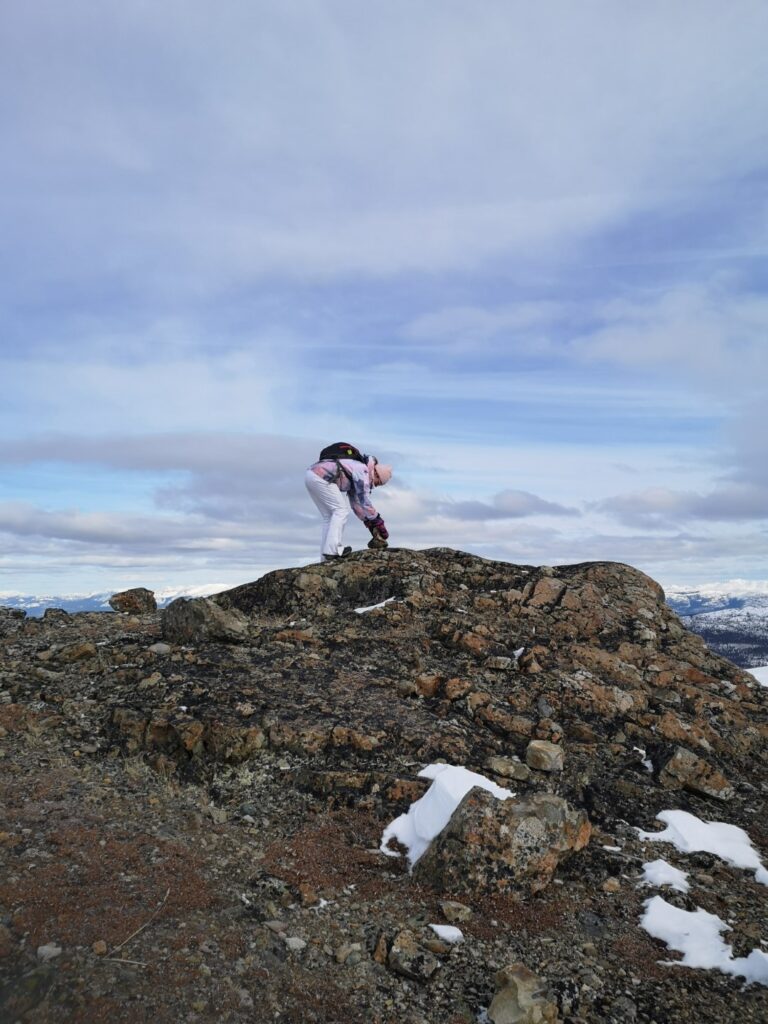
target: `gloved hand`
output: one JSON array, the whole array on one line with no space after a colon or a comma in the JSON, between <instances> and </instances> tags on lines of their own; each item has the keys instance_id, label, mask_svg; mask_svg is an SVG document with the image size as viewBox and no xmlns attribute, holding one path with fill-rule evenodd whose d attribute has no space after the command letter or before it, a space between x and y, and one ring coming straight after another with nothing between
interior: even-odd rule
<instances>
[{"instance_id":1,"label":"gloved hand","mask_svg":"<svg viewBox=\"0 0 768 1024\"><path fill-rule=\"evenodd\" d=\"M379 514L375 517L364 521L366 526L369 530L374 538L378 535L381 539L387 541L389 534L384 522Z\"/></svg>"}]
</instances>

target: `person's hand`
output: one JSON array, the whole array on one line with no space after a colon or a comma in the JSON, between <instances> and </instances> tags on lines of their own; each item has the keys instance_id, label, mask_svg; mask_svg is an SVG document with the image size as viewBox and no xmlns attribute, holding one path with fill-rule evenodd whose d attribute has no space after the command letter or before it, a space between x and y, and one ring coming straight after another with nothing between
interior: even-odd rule
<instances>
[{"instance_id":1,"label":"person's hand","mask_svg":"<svg viewBox=\"0 0 768 1024\"><path fill-rule=\"evenodd\" d=\"M375 516L377 517L365 520L365 524L374 539L377 535L384 541L388 540L389 534L384 522L380 515Z\"/></svg>"}]
</instances>

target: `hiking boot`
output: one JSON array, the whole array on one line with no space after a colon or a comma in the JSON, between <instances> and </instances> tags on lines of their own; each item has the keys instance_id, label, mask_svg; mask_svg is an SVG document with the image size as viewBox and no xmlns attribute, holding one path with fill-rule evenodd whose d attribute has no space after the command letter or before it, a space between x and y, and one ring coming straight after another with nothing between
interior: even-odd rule
<instances>
[{"instance_id":1,"label":"hiking boot","mask_svg":"<svg viewBox=\"0 0 768 1024\"><path fill-rule=\"evenodd\" d=\"M340 554L325 554L321 557L323 561L334 560L343 558L351 554L352 550L352 546L346 546Z\"/></svg>"}]
</instances>

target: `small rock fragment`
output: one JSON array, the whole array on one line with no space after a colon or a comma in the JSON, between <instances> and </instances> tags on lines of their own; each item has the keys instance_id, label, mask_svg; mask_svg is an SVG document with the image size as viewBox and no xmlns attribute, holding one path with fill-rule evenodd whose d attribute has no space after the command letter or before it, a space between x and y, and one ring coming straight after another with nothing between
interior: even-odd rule
<instances>
[{"instance_id":1,"label":"small rock fragment","mask_svg":"<svg viewBox=\"0 0 768 1024\"><path fill-rule=\"evenodd\" d=\"M491 656L485 660L485 667L491 670L500 671L508 670L514 663L514 659L507 656Z\"/></svg>"},{"instance_id":2,"label":"small rock fragment","mask_svg":"<svg viewBox=\"0 0 768 1024\"><path fill-rule=\"evenodd\" d=\"M472 688L472 683L467 680L459 678L450 678L444 683L443 690L445 696L448 700L453 701L457 700L467 695Z\"/></svg>"},{"instance_id":3,"label":"small rock fragment","mask_svg":"<svg viewBox=\"0 0 768 1024\"><path fill-rule=\"evenodd\" d=\"M373 958L375 962L383 965L387 962L388 950L386 938L385 934L383 932L379 937L373 953Z\"/></svg>"},{"instance_id":4,"label":"small rock fragment","mask_svg":"<svg viewBox=\"0 0 768 1024\"><path fill-rule=\"evenodd\" d=\"M442 678L438 675L432 675L424 674L417 677L414 681L416 689L419 695L428 698L433 697L437 694Z\"/></svg>"},{"instance_id":5,"label":"small rock fragment","mask_svg":"<svg viewBox=\"0 0 768 1024\"><path fill-rule=\"evenodd\" d=\"M542 771L553 772L562 771L564 766L564 756L562 747L545 740L531 740L526 750L526 762L529 767Z\"/></svg>"},{"instance_id":6,"label":"small rock fragment","mask_svg":"<svg viewBox=\"0 0 768 1024\"><path fill-rule=\"evenodd\" d=\"M531 775L530 769L516 757L511 758L493 755L486 759L484 766L495 775L514 779L518 781L527 781Z\"/></svg>"},{"instance_id":7,"label":"small rock fragment","mask_svg":"<svg viewBox=\"0 0 768 1024\"><path fill-rule=\"evenodd\" d=\"M279 935L285 933L287 928L287 924L279 919L275 919L264 922L264 926L274 933Z\"/></svg>"},{"instance_id":8,"label":"small rock fragment","mask_svg":"<svg viewBox=\"0 0 768 1024\"><path fill-rule=\"evenodd\" d=\"M108 949L107 944L104 940L98 940L93 943L91 948L93 953L98 956L102 956L106 955Z\"/></svg>"},{"instance_id":9,"label":"small rock fragment","mask_svg":"<svg viewBox=\"0 0 768 1024\"><path fill-rule=\"evenodd\" d=\"M360 962L363 948L360 943L344 943L334 953L337 964L347 964L352 966Z\"/></svg>"},{"instance_id":10,"label":"small rock fragment","mask_svg":"<svg viewBox=\"0 0 768 1024\"><path fill-rule=\"evenodd\" d=\"M223 808L210 804L205 810L205 812L215 824L225 824L228 820L228 812Z\"/></svg>"},{"instance_id":11,"label":"small rock fragment","mask_svg":"<svg viewBox=\"0 0 768 1024\"><path fill-rule=\"evenodd\" d=\"M424 983L428 981L439 967L439 961L428 951L419 944L413 932L404 929L395 937L388 956L388 964L393 971L413 980Z\"/></svg>"},{"instance_id":12,"label":"small rock fragment","mask_svg":"<svg viewBox=\"0 0 768 1024\"><path fill-rule=\"evenodd\" d=\"M551 1024L557 1021L558 1013L556 1003L548 999L545 994L546 984L522 963L515 963L505 968L497 974L496 979L499 988L488 1010L488 1018L494 1024Z\"/></svg>"},{"instance_id":13,"label":"small rock fragment","mask_svg":"<svg viewBox=\"0 0 768 1024\"><path fill-rule=\"evenodd\" d=\"M445 900L440 903L441 911L446 920L452 923L459 921L468 921L472 916L472 911L470 907L458 901L449 900Z\"/></svg>"},{"instance_id":14,"label":"small rock fragment","mask_svg":"<svg viewBox=\"0 0 768 1024\"><path fill-rule=\"evenodd\" d=\"M56 958L62 954L62 948L54 943L50 943L37 947L36 953L38 958L44 962L47 962Z\"/></svg>"}]
</instances>

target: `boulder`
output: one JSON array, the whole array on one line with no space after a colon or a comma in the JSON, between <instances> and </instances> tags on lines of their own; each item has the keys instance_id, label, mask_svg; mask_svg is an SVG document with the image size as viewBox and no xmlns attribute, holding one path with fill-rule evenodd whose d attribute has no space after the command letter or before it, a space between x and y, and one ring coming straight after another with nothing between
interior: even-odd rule
<instances>
[{"instance_id":1,"label":"boulder","mask_svg":"<svg viewBox=\"0 0 768 1024\"><path fill-rule=\"evenodd\" d=\"M487 791L474 787L462 800L449 822L414 867L414 877L440 891L449 893L485 891L539 891L548 885L559 862L571 853L586 846L591 834L591 826L585 812L575 810L563 799L552 794L539 793L525 799L499 800Z\"/></svg>"},{"instance_id":2,"label":"boulder","mask_svg":"<svg viewBox=\"0 0 768 1024\"><path fill-rule=\"evenodd\" d=\"M157 605L153 591L140 587L116 593L109 598L109 605L116 612L138 615L151 613L157 611Z\"/></svg>"},{"instance_id":3,"label":"boulder","mask_svg":"<svg viewBox=\"0 0 768 1024\"><path fill-rule=\"evenodd\" d=\"M204 598L179 598L167 606L162 615L162 632L165 639L173 643L191 644L215 641L230 643L242 642L247 638L249 622L245 615L235 609L225 609L210 599Z\"/></svg>"},{"instance_id":4,"label":"boulder","mask_svg":"<svg viewBox=\"0 0 768 1024\"><path fill-rule=\"evenodd\" d=\"M43 619L46 623L50 622L61 623L68 623L72 621L72 617L65 609L50 607L44 610Z\"/></svg>"}]
</instances>

